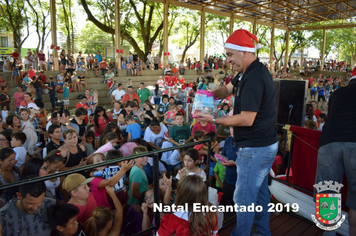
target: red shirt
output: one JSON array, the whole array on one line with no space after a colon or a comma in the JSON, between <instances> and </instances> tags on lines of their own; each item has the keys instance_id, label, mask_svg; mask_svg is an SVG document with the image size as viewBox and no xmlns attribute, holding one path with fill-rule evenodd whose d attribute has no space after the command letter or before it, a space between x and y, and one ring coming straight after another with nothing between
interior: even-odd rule
<instances>
[{"instance_id":1,"label":"red shirt","mask_svg":"<svg viewBox=\"0 0 356 236\"><path fill-rule=\"evenodd\" d=\"M46 83L46 76L43 74L38 76L40 77L40 78L43 83Z\"/></svg>"},{"instance_id":2,"label":"red shirt","mask_svg":"<svg viewBox=\"0 0 356 236\"><path fill-rule=\"evenodd\" d=\"M167 236L174 235L181 236L190 235L189 228L188 213L186 212L176 212L173 214L168 214L164 216L163 217L160 224L160 228L158 230L157 235L160 236ZM214 229L211 233L211 235L218 232L218 226L217 217L216 213L213 213L215 216L213 223L214 227Z\"/></svg>"},{"instance_id":3,"label":"red shirt","mask_svg":"<svg viewBox=\"0 0 356 236\"><path fill-rule=\"evenodd\" d=\"M320 113L321 114L322 113L321 110L317 109L315 109L314 112L315 117L318 119Z\"/></svg>"},{"instance_id":4,"label":"red shirt","mask_svg":"<svg viewBox=\"0 0 356 236\"><path fill-rule=\"evenodd\" d=\"M86 108L84 109L88 110L88 108L86 104L82 104L80 101L78 104L77 102L76 109L77 109L81 107ZM86 115L84 119L85 119L86 124L88 124L88 115Z\"/></svg>"},{"instance_id":5,"label":"red shirt","mask_svg":"<svg viewBox=\"0 0 356 236\"><path fill-rule=\"evenodd\" d=\"M183 109L180 109L179 111L183 116L184 117L185 117L185 113Z\"/></svg>"},{"instance_id":6,"label":"red shirt","mask_svg":"<svg viewBox=\"0 0 356 236\"><path fill-rule=\"evenodd\" d=\"M208 134L210 131L214 131L216 134L216 128L213 124L208 122L206 126L203 126L199 123L201 122L198 122L194 124L192 130L192 136L193 136L195 131L198 130L206 131Z\"/></svg>"},{"instance_id":7,"label":"red shirt","mask_svg":"<svg viewBox=\"0 0 356 236\"><path fill-rule=\"evenodd\" d=\"M14 60L18 60L20 56L21 55L17 52L13 52L12 55L12 56Z\"/></svg>"},{"instance_id":8,"label":"red shirt","mask_svg":"<svg viewBox=\"0 0 356 236\"><path fill-rule=\"evenodd\" d=\"M108 115L109 120L104 119L106 118L102 119L98 119L98 127L95 128L97 128L96 133L97 135L101 135L101 134L105 128L108 123L113 121L113 119L109 116ZM96 124L94 122L94 118L92 121L92 123Z\"/></svg>"},{"instance_id":9,"label":"red shirt","mask_svg":"<svg viewBox=\"0 0 356 236\"><path fill-rule=\"evenodd\" d=\"M32 79L34 75L35 77L36 73L35 70L30 71L32 70L28 70L27 72L30 78Z\"/></svg>"}]
</instances>

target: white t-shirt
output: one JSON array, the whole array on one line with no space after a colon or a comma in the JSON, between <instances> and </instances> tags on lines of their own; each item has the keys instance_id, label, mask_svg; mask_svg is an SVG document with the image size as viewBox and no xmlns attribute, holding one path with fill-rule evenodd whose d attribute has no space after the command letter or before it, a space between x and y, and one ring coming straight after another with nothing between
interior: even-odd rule
<instances>
[{"instance_id":1,"label":"white t-shirt","mask_svg":"<svg viewBox=\"0 0 356 236\"><path fill-rule=\"evenodd\" d=\"M155 134L151 131L150 127L147 127L144 135L144 139L146 142L150 142L156 146L162 147L162 142L164 138L165 135L168 131L167 127L161 123L160 124L161 130L159 134Z\"/></svg>"},{"instance_id":2,"label":"white t-shirt","mask_svg":"<svg viewBox=\"0 0 356 236\"><path fill-rule=\"evenodd\" d=\"M13 149L15 153L15 160L17 160L17 163L14 165L17 166L19 168L24 164L26 160L27 151L22 145L21 147L17 147L13 148Z\"/></svg>"},{"instance_id":3,"label":"white t-shirt","mask_svg":"<svg viewBox=\"0 0 356 236\"><path fill-rule=\"evenodd\" d=\"M125 91L124 90L120 90L120 92L117 88L115 91L113 91L112 95L114 96L116 101L117 101L121 100L124 95L125 95Z\"/></svg>"}]
</instances>

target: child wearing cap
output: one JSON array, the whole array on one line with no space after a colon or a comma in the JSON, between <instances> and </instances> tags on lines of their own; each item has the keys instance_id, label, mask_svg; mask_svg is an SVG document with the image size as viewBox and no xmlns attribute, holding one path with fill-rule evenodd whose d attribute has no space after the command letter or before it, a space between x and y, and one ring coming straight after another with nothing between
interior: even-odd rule
<instances>
[{"instance_id":1,"label":"child wearing cap","mask_svg":"<svg viewBox=\"0 0 356 236\"><path fill-rule=\"evenodd\" d=\"M90 178L86 179L83 175L75 173L76 174L71 174L67 176L64 180L62 184L62 188L68 192L71 197L68 203L77 206L79 209L79 213L77 217L78 222L84 223L91 215L95 208L97 208L97 204L94 197L92 193L89 192L90 189L87 184L91 182L95 178Z\"/></svg>"}]
</instances>

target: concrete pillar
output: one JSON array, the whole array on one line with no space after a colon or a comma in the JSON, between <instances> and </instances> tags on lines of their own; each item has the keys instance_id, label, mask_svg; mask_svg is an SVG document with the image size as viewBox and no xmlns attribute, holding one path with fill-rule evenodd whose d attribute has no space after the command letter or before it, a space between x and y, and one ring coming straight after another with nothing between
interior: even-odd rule
<instances>
[{"instance_id":1,"label":"concrete pillar","mask_svg":"<svg viewBox=\"0 0 356 236\"><path fill-rule=\"evenodd\" d=\"M168 9L169 7L168 0L165 0L164 5L164 14L163 31L163 52L166 53L168 52L168 14L169 16ZM163 67L164 69L168 62L168 55L164 56L163 57Z\"/></svg>"},{"instance_id":2,"label":"concrete pillar","mask_svg":"<svg viewBox=\"0 0 356 236\"><path fill-rule=\"evenodd\" d=\"M273 66L273 54L274 50L273 52L274 48L274 37L275 27L273 23L271 30L271 36L270 51L270 70L272 70Z\"/></svg>"},{"instance_id":3,"label":"concrete pillar","mask_svg":"<svg viewBox=\"0 0 356 236\"><path fill-rule=\"evenodd\" d=\"M257 27L256 18L254 18L253 25L253 32L252 32L255 36L257 32Z\"/></svg>"},{"instance_id":4,"label":"concrete pillar","mask_svg":"<svg viewBox=\"0 0 356 236\"><path fill-rule=\"evenodd\" d=\"M51 34L52 44L56 46L59 46L57 45L56 26L56 5L55 0L50 0L50 4L51 24ZM53 68L56 72L57 71L59 70L58 55L58 51L54 48L52 52L53 56Z\"/></svg>"},{"instance_id":5,"label":"concrete pillar","mask_svg":"<svg viewBox=\"0 0 356 236\"><path fill-rule=\"evenodd\" d=\"M320 62L321 60L320 66L321 66L320 70L322 71L324 67L325 59L324 60L325 56L325 52L326 40L326 30L324 27L323 31L323 35L322 50L321 56L320 60L321 58Z\"/></svg>"},{"instance_id":6,"label":"concrete pillar","mask_svg":"<svg viewBox=\"0 0 356 236\"><path fill-rule=\"evenodd\" d=\"M205 32L205 7L202 7L201 14L201 20L200 41L200 58L201 68L202 68L204 61L204 50L205 44L204 46Z\"/></svg>"},{"instance_id":7,"label":"concrete pillar","mask_svg":"<svg viewBox=\"0 0 356 236\"><path fill-rule=\"evenodd\" d=\"M120 41L120 33L121 29L120 22L120 0L115 0L115 49L121 50ZM120 52L116 54L117 56L116 55L117 68L120 69L121 69L121 59Z\"/></svg>"},{"instance_id":8,"label":"concrete pillar","mask_svg":"<svg viewBox=\"0 0 356 236\"><path fill-rule=\"evenodd\" d=\"M285 54L285 58L284 65L288 65L288 61L289 49L289 40L290 36L289 27L286 32L286 43Z\"/></svg>"},{"instance_id":9,"label":"concrete pillar","mask_svg":"<svg viewBox=\"0 0 356 236\"><path fill-rule=\"evenodd\" d=\"M233 34L234 26L234 13L231 13L230 20L229 31L229 35L232 35Z\"/></svg>"}]
</instances>

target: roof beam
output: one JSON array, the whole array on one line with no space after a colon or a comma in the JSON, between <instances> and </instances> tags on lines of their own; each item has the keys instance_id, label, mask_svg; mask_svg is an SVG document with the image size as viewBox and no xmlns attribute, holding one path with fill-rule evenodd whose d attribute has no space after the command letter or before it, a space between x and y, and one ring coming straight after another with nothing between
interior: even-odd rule
<instances>
[{"instance_id":1,"label":"roof beam","mask_svg":"<svg viewBox=\"0 0 356 236\"><path fill-rule=\"evenodd\" d=\"M205 12L207 13L224 16L227 17L231 17L231 13L233 13L234 17L234 19L236 19L248 22L253 23L253 22L255 18L253 17L247 17L236 14L234 11L221 12L221 11L208 8L205 8ZM203 6L191 4L183 2L181 2L173 0L168 0L170 5L186 8L193 10L201 11ZM256 24L272 27L273 23L267 22L269 21L256 20ZM287 30L287 27L283 25L282 26L280 22L277 26L277 21L275 27L276 28L283 30ZM151 1L162 3L165 1L163 0L153 0Z\"/></svg>"},{"instance_id":2,"label":"roof beam","mask_svg":"<svg viewBox=\"0 0 356 236\"><path fill-rule=\"evenodd\" d=\"M352 28L356 27L356 23L349 23L347 24L333 24L327 25L309 26L301 26L290 28L290 31L310 30L328 29L348 28Z\"/></svg>"}]
</instances>

